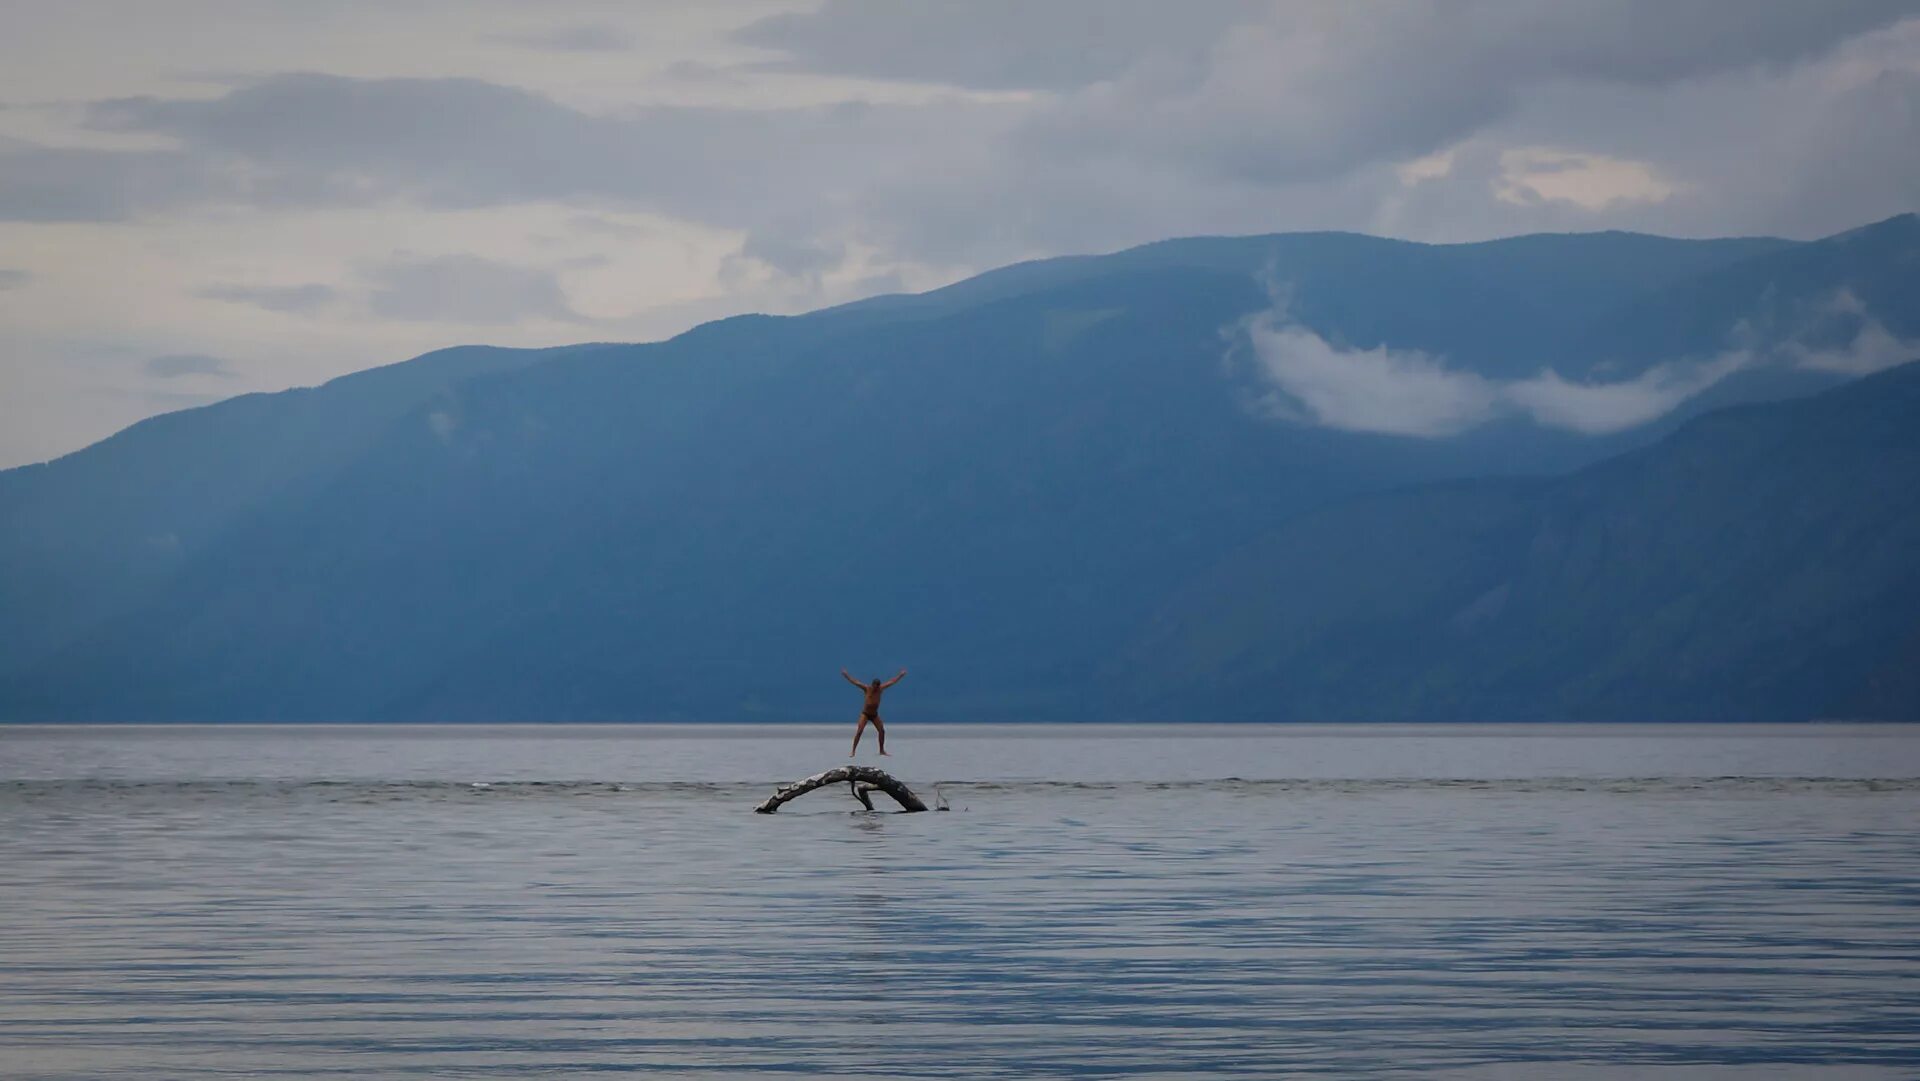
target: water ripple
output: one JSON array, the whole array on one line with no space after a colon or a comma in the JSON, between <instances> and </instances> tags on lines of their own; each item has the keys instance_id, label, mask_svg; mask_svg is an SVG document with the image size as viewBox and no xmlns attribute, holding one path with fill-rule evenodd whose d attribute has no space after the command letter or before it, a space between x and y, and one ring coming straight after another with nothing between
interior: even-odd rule
<instances>
[{"instance_id":1,"label":"water ripple","mask_svg":"<svg viewBox=\"0 0 1920 1081\"><path fill-rule=\"evenodd\" d=\"M19 779L0 785L0 1070L12 1079L201 1076L540 1077L615 1072L687 1076L983 1077L1396 1076L1419 1077L1916 1077L1920 1061L1920 781L1715 774L1710 760L1687 760L1664 777L1202 779L945 782L955 814L871 814L824 790L769 818L747 812L777 781L529 780L513 769L461 780L376 779Z\"/></svg>"}]
</instances>

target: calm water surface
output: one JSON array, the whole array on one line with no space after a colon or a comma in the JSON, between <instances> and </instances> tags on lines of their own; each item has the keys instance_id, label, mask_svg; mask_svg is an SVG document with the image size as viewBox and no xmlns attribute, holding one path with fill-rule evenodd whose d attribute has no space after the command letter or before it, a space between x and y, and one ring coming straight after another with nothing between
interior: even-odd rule
<instances>
[{"instance_id":1,"label":"calm water surface","mask_svg":"<svg viewBox=\"0 0 1920 1081\"><path fill-rule=\"evenodd\" d=\"M1920 730L1886 727L939 728L896 724L887 767L930 798L937 782L951 814L861 813L842 790L821 790L768 817L748 812L774 785L843 762L850 727L0 728L0 1077L23 1078L227 1076L560 1077L619 1071L681 1076L965 1077L1275 1075L1466 1077L1920 1077Z\"/></svg>"}]
</instances>

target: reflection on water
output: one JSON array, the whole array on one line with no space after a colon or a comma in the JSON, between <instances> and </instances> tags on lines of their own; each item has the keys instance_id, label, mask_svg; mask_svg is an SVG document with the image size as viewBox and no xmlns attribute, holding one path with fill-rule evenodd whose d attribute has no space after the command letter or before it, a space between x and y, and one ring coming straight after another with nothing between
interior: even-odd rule
<instances>
[{"instance_id":1,"label":"reflection on water","mask_svg":"<svg viewBox=\"0 0 1920 1081\"><path fill-rule=\"evenodd\" d=\"M1846 1076L1914 1077L1920 1054L1920 734L1894 729L921 730L901 724L889 768L924 791L940 779L953 814L870 815L830 788L769 817L747 813L771 784L844 761L844 730L0 730L0 1074L10 1077L553 1075L619 1070L722 1077L761 1071L816 1076L1180 1076L1194 1074L1801 1077L1834 1066Z\"/></svg>"}]
</instances>

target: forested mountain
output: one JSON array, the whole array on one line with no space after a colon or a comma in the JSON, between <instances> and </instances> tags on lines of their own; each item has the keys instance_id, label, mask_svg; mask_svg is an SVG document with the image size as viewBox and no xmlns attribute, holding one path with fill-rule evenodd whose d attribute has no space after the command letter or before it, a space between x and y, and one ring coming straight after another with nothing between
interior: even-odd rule
<instances>
[{"instance_id":1,"label":"forested mountain","mask_svg":"<svg viewBox=\"0 0 1920 1081\"><path fill-rule=\"evenodd\" d=\"M1811 398L1722 410L1699 418L1655 446L1556 479L1446 482L1375 495L1293 520L1223 561L1158 614L1110 673L1119 714L1159 718L1184 715L1192 702L1205 702L1219 719L1650 720L1920 717L1920 370L1914 362Z\"/></svg>"},{"instance_id":2,"label":"forested mountain","mask_svg":"<svg viewBox=\"0 0 1920 1081\"><path fill-rule=\"evenodd\" d=\"M1815 243L1570 234L1436 247L1339 233L1192 239L1008 268L917 297L885 297L799 317L740 316L652 345L446 351L306 390L244 398L152 419L70 457L0 475L0 718L108 720L563 719L818 719L848 711L836 669L914 668L910 713L928 719L1528 717L1754 716L1751 666L1860 615L1877 636L1899 621L1861 596L1903 596L1911 549L1876 560L1814 543L1826 534L1794 517L1811 568L1842 555L1849 578L1794 578L1792 549L1752 556L1806 593L1809 607L1660 609L1717 582L1727 530L1780 531L1779 515L1818 513L1848 536L1899 538L1914 461L1891 447L1880 489L1827 471L1859 467L1842 440L1704 439L1731 422L1873 426L1912 402L1904 370L1813 399L1686 422L1714 405L1801 395L1852 380L1920 329L1920 230L1911 216ZM1767 700L1766 715L1914 714L1914 695L1850 668L1824 666ZM1677 530L1606 551L1607 604L1584 593L1583 564L1523 561L1546 536L1581 552L1583 522L1657 522ZM1668 457L1698 443L1702 473L1741 490L1677 515ZM1633 649L1606 646L1646 613L1702 621L1691 638L1636 630ZM1481 629L1446 651L1425 642L1435 618ZM1777 644L1692 654L1732 632ZM1436 419L1431 402L1449 394L1464 404ZM1639 487L1600 479L1651 470ZM1698 661L1653 665L1672 648Z\"/></svg>"}]
</instances>

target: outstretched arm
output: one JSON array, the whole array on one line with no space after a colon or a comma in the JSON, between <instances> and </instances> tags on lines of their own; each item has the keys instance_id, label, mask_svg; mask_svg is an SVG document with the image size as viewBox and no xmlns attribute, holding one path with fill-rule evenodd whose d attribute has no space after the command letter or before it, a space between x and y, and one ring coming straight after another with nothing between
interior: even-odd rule
<instances>
[{"instance_id":1,"label":"outstretched arm","mask_svg":"<svg viewBox=\"0 0 1920 1081\"><path fill-rule=\"evenodd\" d=\"M853 677L843 667L841 674L845 680L851 684L864 690L866 685Z\"/></svg>"},{"instance_id":2,"label":"outstretched arm","mask_svg":"<svg viewBox=\"0 0 1920 1081\"><path fill-rule=\"evenodd\" d=\"M882 689L888 688L899 682L907 673L907 669L903 667L896 676L882 684Z\"/></svg>"}]
</instances>

